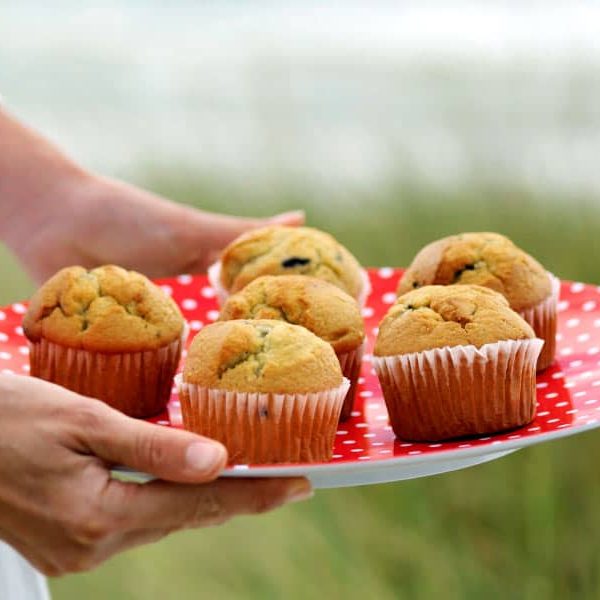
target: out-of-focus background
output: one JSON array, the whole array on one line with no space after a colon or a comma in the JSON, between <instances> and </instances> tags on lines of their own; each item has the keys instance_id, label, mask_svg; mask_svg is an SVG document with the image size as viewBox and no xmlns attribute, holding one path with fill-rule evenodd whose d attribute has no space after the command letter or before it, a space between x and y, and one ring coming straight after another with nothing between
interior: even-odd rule
<instances>
[{"instance_id":1,"label":"out-of-focus background","mask_svg":"<svg viewBox=\"0 0 600 600\"><path fill-rule=\"evenodd\" d=\"M182 202L231 213L258 215L299 207L307 209L309 223L331 231L367 265L406 265L422 244L446 234L474 229L505 232L560 277L599 283L600 190L600 5L581 2L354 2L279 2L105 1L96 5L64 0L46 4L23 0L0 4L0 90L9 108L56 140L89 168L118 176ZM396 484L319 492L313 501L258 518L240 519L220 528L175 535L162 543L119 556L93 573L68 577L51 583L56 599L341 598L415 599L600 598L600 481L596 459L600 454L600 437L593 433L523 451L501 461L461 472ZM0 247L0 303L23 298L33 289L13 257Z\"/></svg>"}]
</instances>

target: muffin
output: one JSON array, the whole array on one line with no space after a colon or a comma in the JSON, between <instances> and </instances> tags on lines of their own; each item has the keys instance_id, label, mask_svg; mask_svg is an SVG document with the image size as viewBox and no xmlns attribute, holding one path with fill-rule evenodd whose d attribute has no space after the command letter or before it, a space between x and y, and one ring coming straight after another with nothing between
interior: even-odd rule
<instances>
[{"instance_id":1,"label":"muffin","mask_svg":"<svg viewBox=\"0 0 600 600\"><path fill-rule=\"evenodd\" d=\"M373 363L382 387L393 430L399 438L418 441L436 441L469 435L493 433L525 425L534 419L536 405L535 366L543 341L538 339L529 324L510 308L507 300L501 295L487 288L473 285L427 286L402 295L389 311L381 323L374 350Z\"/></svg>"},{"instance_id":2,"label":"muffin","mask_svg":"<svg viewBox=\"0 0 600 600\"><path fill-rule=\"evenodd\" d=\"M344 398L349 385L342 375L339 363L331 346L303 327L275 320L233 320L213 323L200 331L191 344L182 375L177 377L184 427L189 430L220 441L228 448L230 462L240 464L294 462L322 462L331 458L335 433Z\"/></svg>"},{"instance_id":3,"label":"muffin","mask_svg":"<svg viewBox=\"0 0 600 600\"><path fill-rule=\"evenodd\" d=\"M263 275L307 275L327 281L343 290L363 304L369 292L368 277L353 255L329 234L312 228L274 225L250 231L237 238L223 252L220 261L210 268L209 277L218 294L219 300L223 303L227 296L240 290L256 278Z\"/></svg>"},{"instance_id":4,"label":"muffin","mask_svg":"<svg viewBox=\"0 0 600 600\"><path fill-rule=\"evenodd\" d=\"M550 274L534 259L503 236L495 233L466 233L448 237L429 244L419 252L399 282L398 295L425 285L475 284L490 288L504 295L509 302L511 308L520 314L533 328L537 336L546 341L538 362L537 369L542 370L550 366L554 359L556 345L557 305L559 290L559 281Z\"/></svg>"},{"instance_id":5,"label":"muffin","mask_svg":"<svg viewBox=\"0 0 600 600\"><path fill-rule=\"evenodd\" d=\"M162 411L169 399L173 377L179 362L184 332L184 320L176 304L158 287L141 274L111 265L90 270L77 266L62 269L45 283L33 296L23 322L23 330L30 343L31 375L55 383L86 396L97 398L133 417L149 417Z\"/></svg>"},{"instance_id":6,"label":"muffin","mask_svg":"<svg viewBox=\"0 0 600 600\"><path fill-rule=\"evenodd\" d=\"M229 297L221 311L219 319L223 321L235 319L275 319L302 326L330 344L338 357L343 375L350 381L351 386L343 406L340 419L345 420L351 416L360 371L365 339L364 323L357 302L345 292L332 284L312 277L297 275L283 275L279 276L263 276L251 282L239 292Z\"/></svg>"}]
</instances>

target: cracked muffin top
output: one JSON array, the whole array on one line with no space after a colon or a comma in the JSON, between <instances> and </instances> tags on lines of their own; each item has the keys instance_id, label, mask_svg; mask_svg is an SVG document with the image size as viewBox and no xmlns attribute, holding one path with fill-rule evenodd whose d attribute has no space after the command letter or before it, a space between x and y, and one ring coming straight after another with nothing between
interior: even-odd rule
<instances>
[{"instance_id":1,"label":"cracked muffin top","mask_svg":"<svg viewBox=\"0 0 600 600\"><path fill-rule=\"evenodd\" d=\"M501 341L535 338L534 332L527 322L510 308L505 297L487 288L474 285L454 285L450 286L425 286L402 295L390 309L380 325L374 351L377 356L401 355L450 346L473 345L479 348L485 344Z\"/></svg>"},{"instance_id":2,"label":"cracked muffin top","mask_svg":"<svg viewBox=\"0 0 600 600\"><path fill-rule=\"evenodd\" d=\"M465 233L444 238L425 246L417 255L401 279L398 289L398 295L425 285L473 284L487 287L504 295L514 310L521 311L532 307L548 298L552 291L550 279L544 268L533 258L515 245L507 237L494 233Z\"/></svg>"},{"instance_id":3,"label":"cracked muffin top","mask_svg":"<svg viewBox=\"0 0 600 600\"><path fill-rule=\"evenodd\" d=\"M299 393L318 392L335 388L342 384L343 378L338 360L331 346L305 328L280 321L279 320L237 320L216 322L203 328L195 337L189 349L183 372L183 381L205 387L244 392Z\"/></svg>"},{"instance_id":4,"label":"cracked muffin top","mask_svg":"<svg viewBox=\"0 0 600 600\"><path fill-rule=\"evenodd\" d=\"M302 326L311 331L319 337L331 344L337 354L352 351L362 344L365 338L364 325L359 306L355 300L339 288L325 281L311 277L299 275L282 275L280 276L263 276L251 282L239 292L229 297L222 309L219 320L223 321L235 319L275 319Z\"/></svg>"},{"instance_id":5,"label":"cracked muffin top","mask_svg":"<svg viewBox=\"0 0 600 600\"><path fill-rule=\"evenodd\" d=\"M43 339L68 347L106 353L133 352L155 349L166 345L181 337L184 327L184 319L175 302L158 287L141 274L111 264L90 270L77 266L62 269L47 281L33 296L23 322L24 333L33 343Z\"/></svg>"},{"instance_id":6,"label":"cracked muffin top","mask_svg":"<svg viewBox=\"0 0 600 600\"><path fill-rule=\"evenodd\" d=\"M353 255L330 235L316 229L305 227L269 226L250 231L237 238L224 251L221 257L221 283L225 289L231 293L236 292L261 275L273 275L292 274L309 275L329 282L344 290L354 298L358 298L363 288L363 283L360 265Z\"/></svg>"}]
</instances>

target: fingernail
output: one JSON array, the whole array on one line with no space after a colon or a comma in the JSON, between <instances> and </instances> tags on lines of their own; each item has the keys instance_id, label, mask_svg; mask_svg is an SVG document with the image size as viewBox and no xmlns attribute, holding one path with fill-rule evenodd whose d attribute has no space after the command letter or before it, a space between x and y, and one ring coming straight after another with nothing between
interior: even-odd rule
<instances>
[{"instance_id":1,"label":"fingernail","mask_svg":"<svg viewBox=\"0 0 600 600\"><path fill-rule=\"evenodd\" d=\"M289 486L285 498L285 502L290 503L299 502L310 498L315 494L309 481L305 480L301 480Z\"/></svg>"},{"instance_id":2,"label":"fingernail","mask_svg":"<svg viewBox=\"0 0 600 600\"><path fill-rule=\"evenodd\" d=\"M286 223L291 221L295 222L296 221L304 222L305 218L305 211L301 210L295 210L275 215L268 220L273 223Z\"/></svg>"},{"instance_id":3,"label":"fingernail","mask_svg":"<svg viewBox=\"0 0 600 600\"><path fill-rule=\"evenodd\" d=\"M225 459L225 448L221 445L216 443L194 442L187 448L185 460L188 468L194 471L205 473L213 471L222 466Z\"/></svg>"}]
</instances>

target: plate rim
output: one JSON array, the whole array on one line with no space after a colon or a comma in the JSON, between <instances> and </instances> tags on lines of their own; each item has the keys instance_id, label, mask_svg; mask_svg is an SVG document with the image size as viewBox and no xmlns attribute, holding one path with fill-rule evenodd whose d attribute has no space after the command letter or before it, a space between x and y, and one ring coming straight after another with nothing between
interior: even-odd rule
<instances>
[{"instance_id":1,"label":"plate rim","mask_svg":"<svg viewBox=\"0 0 600 600\"><path fill-rule=\"evenodd\" d=\"M234 465L226 468L218 477L231 478L292 477L317 475L329 473L359 473L372 470L377 466L384 468L390 468L440 462L456 459L473 457L506 452L511 452L549 441L568 437L600 428L600 419L594 423L589 423L513 440L502 441L469 448L462 448L419 455L384 458L374 460L352 461L346 461L312 464L308 463L261 465L252 466L246 465ZM112 470L116 472L146 478L153 476L124 466L116 466Z\"/></svg>"}]
</instances>

